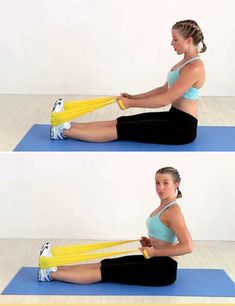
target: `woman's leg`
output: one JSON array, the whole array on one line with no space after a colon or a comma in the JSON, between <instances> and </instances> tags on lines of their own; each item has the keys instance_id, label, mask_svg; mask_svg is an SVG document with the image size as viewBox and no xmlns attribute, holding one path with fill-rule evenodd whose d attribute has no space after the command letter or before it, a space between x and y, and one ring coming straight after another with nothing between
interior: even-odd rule
<instances>
[{"instance_id":1,"label":"woman's leg","mask_svg":"<svg viewBox=\"0 0 235 306\"><path fill-rule=\"evenodd\" d=\"M152 126L152 120L154 123L159 120L164 122L160 126L160 132L163 138L162 128L165 131L165 122L168 122L169 112L158 112L154 113L147 113L129 116L121 117L115 120L103 121L92 122L84 123L65 123L59 126L51 128L51 139L59 139L70 138L84 141L95 142L106 142L113 141L118 139L129 140L141 141L148 142L157 142L152 140L153 136L152 137L153 130L159 130L158 127Z\"/></svg>"},{"instance_id":2,"label":"woman's leg","mask_svg":"<svg viewBox=\"0 0 235 306\"><path fill-rule=\"evenodd\" d=\"M101 261L101 266L102 282L115 282L135 285L156 286L163 286L172 284L176 280L177 272L177 262L169 257L153 257L149 259L145 259L142 255L134 255L132 256L128 256L122 259L117 259L112 260L106 259Z\"/></svg>"},{"instance_id":3,"label":"woman's leg","mask_svg":"<svg viewBox=\"0 0 235 306\"><path fill-rule=\"evenodd\" d=\"M126 140L150 143L167 144L183 144L192 142L196 137L197 123L197 119L172 107L170 111L145 113L129 116L120 117L115 120L86 123L75 123L64 125L57 127L52 127L51 132L51 139L62 139L66 137L91 142L107 142L117 140Z\"/></svg>"},{"instance_id":4,"label":"woman's leg","mask_svg":"<svg viewBox=\"0 0 235 306\"><path fill-rule=\"evenodd\" d=\"M76 127L77 126L84 125L82 126L93 127L110 127L117 124L117 120L107 120L105 121L100 121L86 122L82 123L76 122L71 122L72 126Z\"/></svg>"},{"instance_id":5,"label":"woman's leg","mask_svg":"<svg viewBox=\"0 0 235 306\"><path fill-rule=\"evenodd\" d=\"M125 140L129 140L145 142L162 143L165 141L169 142L168 138L172 135L172 128L169 119L169 112L164 112L146 113L128 116L124 116L119 118L115 120L107 121L102 121L83 123L71 123L71 128L63 130L63 135L68 138L71 138L79 140L94 142L104 142L113 141L118 139Z\"/></svg>"},{"instance_id":6,"label":"woman's leg","mask_svg":"<svg viewBox=\"0 0 235 306\"><path fill-rule=\"evenodd\" d=\"M53 280L63 281L66 282L80 284L89 284L96 283L101 281L101 278L100 263L96 263L94 264L85 264L70 266L62 266L57 268L57 271L51 273L50 276Z\"/></svg>"},{"instance_id":7,"label":"woman's leg","mask_svg":"<svg viewBox=\"0 0 235 306\"><path fill-rule=\"evenodd\" d=\"M68 138L71 138L79 140L94 142L105 142L117 140L117 133L116 126L117 122L116 120L112 120L110 121L106 121L86 123L71 123L71 128L67 129L64 130L64 136Z\"/></svg>"}]
</instances>

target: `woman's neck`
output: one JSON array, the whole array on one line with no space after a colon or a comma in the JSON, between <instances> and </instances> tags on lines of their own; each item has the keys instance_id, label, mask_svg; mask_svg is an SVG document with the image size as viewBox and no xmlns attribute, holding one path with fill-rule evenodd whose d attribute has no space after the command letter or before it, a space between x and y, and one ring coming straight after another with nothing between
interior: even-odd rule
<instances>
[{"instance_id":1,"label":"woman's neck","mask_svg":"<svg viewBox=\"0 0 235 306\"><path fill-rule=\"evenodd\" d=\"M164 199L166 200L161 200L160 205L160 207L164 207L170 204L171 203L176 201L176 200L175 196L174 198Z\"/></svg>"},{"instance_id":2,"label":"woman's neck","mask_svg":"<svg viewBox=\"0 0 235 306\"><path fill-rule=\"evenodd\" d=\"M199 53L195 51L193 52L188 52L184 54L184 56L183 61L187 61L195 57L198 57L199 55Z\"/></svg>"}]
</instances>

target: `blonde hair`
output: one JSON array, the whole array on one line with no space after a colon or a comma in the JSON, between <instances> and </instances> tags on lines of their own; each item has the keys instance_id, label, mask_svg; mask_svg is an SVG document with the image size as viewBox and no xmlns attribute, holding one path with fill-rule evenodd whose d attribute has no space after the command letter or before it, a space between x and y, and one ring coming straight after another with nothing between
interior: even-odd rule
<instances>
[{"instance_id":1,"label":"blonde hair","mask_svg":"<svg viewBox=\"0 0 235 306\"><path fill-rule=\"evenodd\" d=\"M184 38L187 38L192 37L194 45L198 47L201 43L202 46L198 52L201 53L205 52L207 48L206 44L204 42L204 36L201 29L197 23L196 21L188 19L189 20L184 20L177 22L173 25L172 29L177 30L179 31Z\"/></svg>"}]
</instances>

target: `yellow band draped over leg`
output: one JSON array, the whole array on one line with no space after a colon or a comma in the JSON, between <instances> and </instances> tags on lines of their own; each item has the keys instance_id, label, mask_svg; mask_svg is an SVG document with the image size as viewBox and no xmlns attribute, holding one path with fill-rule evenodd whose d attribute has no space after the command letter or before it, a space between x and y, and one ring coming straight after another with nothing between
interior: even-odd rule
<instances>
[{"instance_id":1,"label":"yellow band draped over leg","mask_svg":"<svg viewBox=\"0 0 235 306\"><path fill-rule=\"evenodd\" d=\"M96 250L103 249L115 246L129 243L134 242L139 240L130 240L126 241L109 242L90 244L81 245L61 246L52 248L52 257L40 257L39 264L40 269L46 269L52 267L60 266L65 265L77 263L84 261L87 261L95 259L114 256L121 255L137 251L139 249L121 251L97 253L88 253Z\"/></svg>"},{"instance_id":2,"label":"yellow band draped over leg","mask_svg":"<svg viewBox=\"0 0 235 306\"><path fill-rule=\"evenodd\" d=\"M73 120L85 114L113 103L116 102L116 97L104 97L100 98L87 100L83 100L71 101L65 102L64 107L64 111L60 112L56 112L52 113L51 122L53 126L57 126L62 124L65 122Z\"/></svg>"}]
</instances>

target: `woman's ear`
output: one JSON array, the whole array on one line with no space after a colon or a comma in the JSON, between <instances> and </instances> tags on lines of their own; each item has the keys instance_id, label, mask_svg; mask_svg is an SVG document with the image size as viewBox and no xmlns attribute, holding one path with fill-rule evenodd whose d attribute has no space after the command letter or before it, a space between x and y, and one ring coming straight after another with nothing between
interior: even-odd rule
<instances>
[{"instance_id":1,"label":"woman's ear","mask_svg":"<svg viewBox=\"0 0 235 306\"><path fill-rule=\"evenodd\" d=\"M186 40L188 40L188 43L193 44L193 39L194 38L190 37Z\"/></svg>"},{"instance_id":2,"label":"woman's ear","mask_svg":"<svg viewBox=\"0 0 235 306\"><path fill-rule=\"evenodd\" d=\"M178 181L177 183L175 183L176 190L178 187L179 189L179 185L180 185Z\"/></svg>"}]
</instances>

